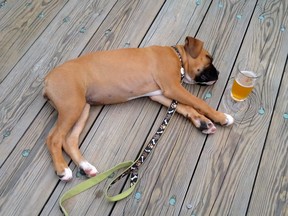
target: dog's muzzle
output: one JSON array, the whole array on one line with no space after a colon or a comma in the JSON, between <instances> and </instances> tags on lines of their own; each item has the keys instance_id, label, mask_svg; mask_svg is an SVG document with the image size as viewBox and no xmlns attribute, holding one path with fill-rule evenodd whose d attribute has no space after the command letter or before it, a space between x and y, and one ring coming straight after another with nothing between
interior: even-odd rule
<instances>
[{"instance_id":1,"label":"dog's muzzle","mask_svg":"<svg viewBox=\"0 0 288 216\"><path fill-rule=\"evenodd\" d=\"M203 70L200 74L195 77L195 84L204 85L211 85L215 83L218 79L219 71L215 68L213 64L211 64Z\"/></svg>"}]
</instances>

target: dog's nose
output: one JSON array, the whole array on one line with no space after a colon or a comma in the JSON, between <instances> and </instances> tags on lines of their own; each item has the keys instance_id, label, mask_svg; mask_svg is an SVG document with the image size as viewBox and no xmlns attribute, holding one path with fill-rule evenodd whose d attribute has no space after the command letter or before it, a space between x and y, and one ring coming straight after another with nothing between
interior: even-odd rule
<instances>
[{"instance_id":1,"label":"dog's nose","mask_svg":"<svg viewBox=\"0 0 288 216\"><path fill-rule=\"evenodd\" d=\"M220 73L217 69L216 72L217 70L217 75L221 74Z\"/></svg>"}]
</instances>

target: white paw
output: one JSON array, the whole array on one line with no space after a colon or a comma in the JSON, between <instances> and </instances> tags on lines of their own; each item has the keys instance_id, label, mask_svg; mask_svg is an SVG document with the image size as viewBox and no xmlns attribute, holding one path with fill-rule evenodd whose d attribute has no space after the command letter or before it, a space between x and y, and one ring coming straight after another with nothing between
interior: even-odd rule
<instances>
[{"instance_id":1,"label":"white paw","mask_svg":"<svg viewBox=\"0 0 288 216\"><path fill-rule=\"evenodd\" d=\"M224 113L226 117L226 122L225 126L228 126L234 123L234 119L231 115Z\"/></svg>"},{"instance_id":2,"label":"white paw","mask_svg":"<svg viewBox=\"0 0 288 216\"><path fill-rule=\"evenodd\" d=\"M79 164L80 169L82 169L85 173L87 177L91 177L96 176L96 175L98 172L96 168L88 162L86 161L84 161Z\"/></svg>"},{"instance_id":3,"label":"white paw","mask_svg":"<svg viewBox=\"0 0 288 216\"><path fill-rule=\"evenodd\" d=\"M68 167L69 168L65 168L63 173L62 173L59 175L58 175L61 181L70 181L73 177L71 169Z\"/></svg>"}]
</instances>

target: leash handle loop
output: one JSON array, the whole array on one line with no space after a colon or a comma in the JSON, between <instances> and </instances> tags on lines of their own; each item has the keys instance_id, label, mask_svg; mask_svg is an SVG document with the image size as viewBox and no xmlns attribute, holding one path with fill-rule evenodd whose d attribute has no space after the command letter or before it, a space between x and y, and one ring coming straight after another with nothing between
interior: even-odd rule
<instances>
[{"instance_id":1,"label":"leash handle loop","mask_svg":"<svg viewBox=\"0 0 288 216\"><path fill-rule=\"evenodd\" d=\"M60 209L65 216L68 216L68 213L64 207L63 204L65 201L90 188L101 182L106 179L110 176L115 172L121 169L126 168L126 170L129 170L131 166L132 166L134 162L132 161L127 161L121 163L102 173L101 173L94 177L92 177L85 181L80 183L72 188L66 192L60 197L59 202ZM111 182L106 191L106 198L110 201L117 201L127 197L128 196L132 193L136 185L135 185L127 190L115 196L108 196L107 193L110 187L111 187ZM112 182L120 176L122 175L120 174L119 176L115 178Z\"/></svg>"}]
</instances>

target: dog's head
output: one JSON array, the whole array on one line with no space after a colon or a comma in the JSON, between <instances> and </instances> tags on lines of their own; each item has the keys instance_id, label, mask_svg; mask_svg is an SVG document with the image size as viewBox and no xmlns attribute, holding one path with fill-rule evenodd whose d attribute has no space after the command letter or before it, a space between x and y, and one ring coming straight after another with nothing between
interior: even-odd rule
<instances>
[{"instance_id":1,"label":"dog's head","mask_svg":"<svg viewBox=\"0 0 288 216\"><path fill-rule=\"evenodd\" d=\"M213 59L211 55L208 52L208 51L203 48L203 42L197 39L190 37L186 37L184 48L184 49L186 53L188 64L188 70L186 69L187 70L185 75L184 82L188 83L189 84L210 85L214 84L218 79L219 72L218 71L214 66L212 63Z\"/></svg>"}]
</instances>

